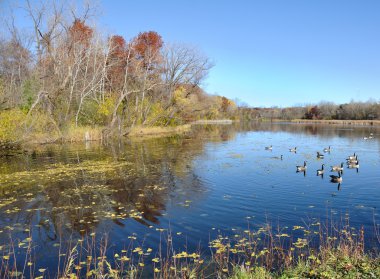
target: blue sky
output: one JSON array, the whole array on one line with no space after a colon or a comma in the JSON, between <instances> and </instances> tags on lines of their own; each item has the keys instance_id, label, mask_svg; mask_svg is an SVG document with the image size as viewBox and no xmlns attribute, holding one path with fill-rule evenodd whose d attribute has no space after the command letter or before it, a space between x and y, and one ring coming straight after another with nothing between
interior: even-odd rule
<instances>
[{"instance_id":1,"label":"blue sky","mask_svg":"<svg viewBox=\"0 0 380 279\"><path fill-rule=\"evenodd\" d=\"M252 106L289 106L299 104L317 103L322 100L343 103L351 100L366 101L371 98L380 102L380 1L376 0L357 1L349 0L277 0L245 1L179 0L111 1L99 1L100 12L99 16L101 28L112 34L121 34L128 40L143 31L153 30L161 34L165 42L179 42L198 47L203 53L212 59L215 64L203 86L207 92L240 99Z\"/></svg>"}]
</instances>

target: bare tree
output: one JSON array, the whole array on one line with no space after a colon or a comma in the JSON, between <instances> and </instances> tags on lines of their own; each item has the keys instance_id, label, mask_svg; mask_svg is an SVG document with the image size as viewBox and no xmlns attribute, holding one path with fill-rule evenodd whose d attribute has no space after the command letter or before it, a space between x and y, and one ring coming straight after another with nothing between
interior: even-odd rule
<instances>
[{"instance_id":1,"label":"bare tree","mask_svg":"<svg viewBox=\"0 0 380 279\"><path fill-rule=\"evenodd\" d=\"M174 89L179 85L184 84L190 84L196 87L207 76L208 72L212 67L213 65L207 57L201 55L196 49L177 44L164 46L163 55L164 63L163 78L169 98L171 100Z\"/></svg>"}]
</instances>

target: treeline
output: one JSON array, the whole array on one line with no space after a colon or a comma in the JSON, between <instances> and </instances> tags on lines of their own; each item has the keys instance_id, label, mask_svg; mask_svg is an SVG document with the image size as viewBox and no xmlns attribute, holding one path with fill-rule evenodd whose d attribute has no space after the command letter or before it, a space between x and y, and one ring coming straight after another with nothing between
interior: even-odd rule
<instances>
[{"instance_id":1,"label":"treeline","mask_svg":"<svg viewBox=\"0 0 380 279\"><path fill-rule=\"evenodd\" d=\"M134 125L177 125L199 119L233 118L237 109L234 102L224 97L205 94L200 85L213 65L209 59L194 48L185 45L165 42L159 33L152 31L142 32L129 40L119 35L105 35L100 32L93 17L93 8L87 4L80 15L65 2L35 2L25 1L23 8L33 30L30 35L20 32L14 19L7 22L7 32L0 37L0 119L3 129L0 128L0 137L9 137L10 129L15 125L25 133L56 133L61 135L71 127L89 125L106 127L105 132L110 133L126 134Z\"/></svg>"},{"instance_id":2,"label":"treeline","mask_svg":"<svg viewBox=\"0 0 380 279\"><path fill-rule=\"evenodd\" d=\"M280 119L284 120L303 119L326 120L371 120L380 119L380 103L373 100L365 102L358 102L352 101L349 103L337 105L331 102L321 102L316 105L310 105L280 108L276 107L266 108L253 108L243 107L239 108L240 118L249 120L270 119Z\"/></svg>"}]
</instances>

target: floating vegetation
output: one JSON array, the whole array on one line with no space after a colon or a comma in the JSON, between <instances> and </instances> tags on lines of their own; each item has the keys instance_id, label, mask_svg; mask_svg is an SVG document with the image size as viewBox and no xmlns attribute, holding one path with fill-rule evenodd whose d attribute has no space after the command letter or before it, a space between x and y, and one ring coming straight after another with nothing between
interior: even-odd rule
<instances>
[{"instance_id":1,"label":"floating vegetation","mask_svg":"<svg viewBox=\"0 0 380 279\"><path fill-rule=\"evenodd\" d=\"M45 182L49 183L67 180L69 178L85 173L90 176L95 175L106 174L110 175L115 174L121 169L128 170L124 167L134 165L130 162L111 161L109 160L99 161L89 160L74 164L61 164L63 163L50 164L47 169L40 170L22 171L9 174L0 174L0 183L2 187L12 185L18 185L22 184L24 185L36 183L41 184Z\"/></svg>"},{"instance_id":2,"label":"floating vegetation","mask_svg":"<svg viewBox=\"0 0 380 279\"><path fill-rule=\"evenodd\" d=\"M244 157L243 154L237 153L230 153L228 154L230 158L236 159L240 159Z\"/></svg>"}]
</instances>

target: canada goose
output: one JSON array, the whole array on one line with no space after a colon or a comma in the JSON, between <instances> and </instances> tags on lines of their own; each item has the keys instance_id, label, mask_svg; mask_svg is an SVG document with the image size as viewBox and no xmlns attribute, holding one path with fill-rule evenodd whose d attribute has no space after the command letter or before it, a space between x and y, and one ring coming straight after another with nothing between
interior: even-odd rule
<instances>
[{"instance_id":1,"label":"canada goose","mask_svg":"<svg viewBox=\"0 0 380 279\"><path fill-rule=\"evenodd\" d=\"M339 165L337 166L331 166L331 171L334 172L339 172L343 171L343 161L339 167Z\"/></svg>"},{"instance_id":2,"label":"canada goose","mask_svg":"<svg viewBox=\"0 0 380 279\"><path fill-rule=\"evenodd\" d=\"M331 150L331 146L327 147L329 148L324 148L323 151L326 152L330 152Z\"/></svg>"},{"instance_id":3,"label":"canada goose","mask_svg":"<svg viewBox=\"0 0 380 279\"><path fill-rule=\"evenodd\" d=\"M304 161L304 165L302 166L296 166L297 170L297 172L305 172L307 168L306 161Z\"/></svg>"},{"instance_id":4,"label":"canada goose","mask_svg":"<svg viewBox=\"0 0 380 279\"><path fill-rule=\"evenodd\" d=\"M347 159L347 164L356 164L358 161L358 157L357 154L355 159Z\"/></svg>"},{"instance_id":5,"label":"canada goose","mask_svg":"<svg viewBox=\"0 0 380 279\"><path fill-rule=\"evenodd\" d=\"M324 157L325 156L318 151L317 154L317 158L319 159L323 159Z\"/></svg>"},{"instance_id":6,"label":"canada goose","mask_svg":"<svg viewBox=\"0 0 380 279\"><path fill-rule=\"evenodd\" d=\"M265 147L265 150L272 150L272 145Z\"/></svg>"},{"instance_id":7,"label":"canada goose","mask_svg":"<svg viewBox=\"0 0 380 279\"><path fill-rule=\"evenodd\" d=\"M363 137L364 140L368 140L370 138L366 137Z\"/></svg>"},{"instance_id":8,"label":"canada goose","mask_svg":"<svg viewBox=\"0 0 380 279\"><path fill-rule=\"evenodd\" d=\"M319 175L323 175L324 173L324 164L322 164L321 169L318 169L317 172L318 177Z\"/></svg>"},{"instance_id":9,"label":"canada goose","mask_svg":"<svg viewBox=\"0 0 380 279\"><path fill-rule=\"evenodd\" d=\"M349 158L347 158L348 160L355 159L356 158L356 154L354 151L354 154L347 157Z\"/></svg>"},{"instance_id":10,"label":"canada goose","mask_svg":"<svg viewBox=\"0 0 380 279\"><path fill-rule=\"evenodd\" d=\"M359 161L358 159L355 163L351 163L351 161L348 165L348 168L353 168L358 169L359 167Z\"/></svg>"},{"instance_id":11,"label":"canada goose","mask_svg":"<svg viewBox=\"0 0 380 279\"><path fill-rule=\"evenodd\" d=\"M334 175L330 175L331 181L331 182L336 183L341 183L342 181L342 177L340 172L339 171L338 176Z\"/></svg>"},{"instance_id":12,"label":"canada goose","mask_svg":"<svg viewBox=\"0 0 380 279\"><path fill-rule=\"evenodd\" d=\"M295 148L291 148L290 147L289 152L292 152L296 153L297 151L297 147L293 147Z\"/></svg>"},{"instance_id":13,"label":"canada goose","mask_svg":"<svg viewBox=\"0 0 380 279\"><path fill-rule=\"evenodd\" d=\"M283 155L278 156L272 157L272 159L283 160Z\"/></svg>"}]
</instances>

